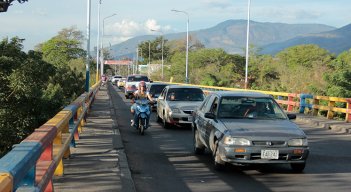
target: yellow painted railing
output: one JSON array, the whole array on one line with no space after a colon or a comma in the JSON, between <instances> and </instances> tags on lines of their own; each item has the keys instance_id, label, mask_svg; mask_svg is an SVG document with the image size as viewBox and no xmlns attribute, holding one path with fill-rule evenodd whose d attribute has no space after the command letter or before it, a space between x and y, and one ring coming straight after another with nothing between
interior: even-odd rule
<instances>
[{"instance_id":1,"label":"yellow painted railing","mask_svg":"<svg viewBox=\"0 0 351 192\"><path fill-rule=\"evenodd\" d=\"M212 91L249 91L260 92L265 94L272 95L279 104L288 112L297 111L300 113L305 113L306 108L312 110L312 115L319 115L321 111L327 111L327 119L334 119L337 113L341 113L345 114L345 122L351 122L351 98L343 98L323 96L314 96L310 94L287 93L285 92L277 92L258 90L254 90L233 88L209 86L190 84L176 83L165 82L172 84L183 85L196 86L202 88L206 95ZM335 107L338 103L342 105L346 107Z\"/></svg>"}]
</instances>

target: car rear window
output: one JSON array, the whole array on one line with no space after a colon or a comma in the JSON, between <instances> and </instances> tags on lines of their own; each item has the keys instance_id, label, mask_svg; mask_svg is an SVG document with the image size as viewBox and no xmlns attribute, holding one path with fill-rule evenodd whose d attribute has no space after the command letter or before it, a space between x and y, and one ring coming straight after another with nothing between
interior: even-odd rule
<instances>
[{"instance_id":1,"label":"car rear window","mask_svg":"<svg viewBox=\"0 0 351 192\"><path fill-rule=\"evenodd\" d=\"M167 100L176 101L203 101L204 99L204 94L202 90L197 88L176 88L172 89L172 88L168 90L167 99Z\"/></svg>"},{"instance_id":2,"label":"car rear window","mask_svg":"<svg viewBox=\"0 0 351 192\"><path fill-rule=\"evenodd\" d=\"M127 80L129 82L146 81L147 83L149 80L147 76L129 76Z\"/></svg>"},{"instance_id":3,"label":"car rear window","mask_svg":"<svg viewBox=\"0 0 351 192\"><path fill-rule=\"evenodd\" d=\"M150 89L149 90L150 94L160 94L164 88L164 87L168 85L150 85Z\"/></svg>"}]
</instances>

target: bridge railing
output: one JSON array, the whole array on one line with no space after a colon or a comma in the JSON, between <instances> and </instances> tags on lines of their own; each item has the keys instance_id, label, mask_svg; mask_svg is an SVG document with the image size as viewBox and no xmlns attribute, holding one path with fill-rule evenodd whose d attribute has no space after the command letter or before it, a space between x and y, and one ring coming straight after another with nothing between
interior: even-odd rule
<instances>
[{"instance_id":1,"label":"bridge railing","mask_svg":"<svg viewBox=\"0 0 351 192\"><path fill-rule=\"evenodd\" d=\"M20 143L15 145L13 149L0 159L0 192L21 191L54 191L52 180L53 175L62 176L64 172L63 158L68 158L70 154L70 147L75 147L75 141L79 139L79 133L81 132L85 122L85 118L99 88L100 82L94 85L93 85L89 93L85 93L80 96L73 102L58 113L54 117L38 128L30 135Z\"/></svg>"},{"instance_id":2,"label":"bridge railing","mask_svg":"<svg viewBox=\"0 0 351 192\"><path fill-rule=\"evenodd\" d=\"M327 119L334 119L337 113L341 113L345 114L344 120L347 122L351 122L351 98L343 98L323 96L316 96L309 94L288 93L284 92L277 92L258 90L254 90L233 88L209 86L190 84L176 83L170 83L172 84L185 85L196 86L202 88L206 94L212 91L251 91L264 93L270 95L272 95L275 99L286 111L290 112L297 111L300 113L304 113L308 110L308 111L312 111L312 115L317 116L320 111L327 111ZM344 107L336 107L338 106L346 106Z\"/></svg>"}]
</instances>

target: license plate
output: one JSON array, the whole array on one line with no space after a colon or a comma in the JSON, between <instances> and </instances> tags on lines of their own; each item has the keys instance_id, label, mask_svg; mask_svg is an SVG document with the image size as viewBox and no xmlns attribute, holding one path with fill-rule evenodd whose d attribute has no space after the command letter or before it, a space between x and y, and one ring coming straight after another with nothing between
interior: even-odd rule
<instances>
[{"instance_id":1,"label":"license plate","mask_svg":"<svg viewBox=\"0 0 351 192\"><path fill-rule=\"evenodd\" d=\"M278 159L279 157L279 150L261 150L261 159Z\"/></svg>"}]
</instances>

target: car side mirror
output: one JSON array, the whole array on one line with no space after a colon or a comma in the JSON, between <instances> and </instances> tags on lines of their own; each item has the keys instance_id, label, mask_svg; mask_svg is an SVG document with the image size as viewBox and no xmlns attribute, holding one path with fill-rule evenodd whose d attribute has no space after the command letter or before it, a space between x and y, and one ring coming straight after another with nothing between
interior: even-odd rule
<instances>
[{"instance_id":1,"label":"car side mirror","mask_svg":"<svg viewBox=\"0 0 351 192\"><path fill-rule=\"evenodd\" d=\"M296 114L287 114L287 115L290 121L291 120L296 119Z\"/></svg>"},{"instance_id":2,"label":"car side mirror","mask_svg":"<svg viewBox=\"0 0 351 192\"><path fill-rule=\"evenodd\" d=\"M215 119L215 115L212 113L205 113L205 116L204 114L205 118L214 119Z\"/></svg>"}]
</instances>

